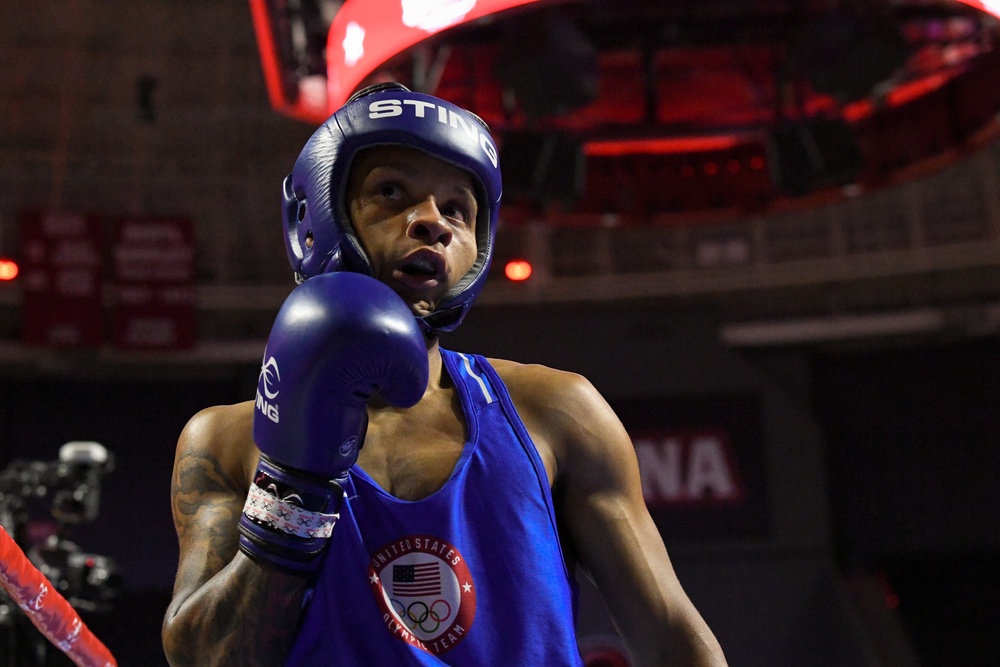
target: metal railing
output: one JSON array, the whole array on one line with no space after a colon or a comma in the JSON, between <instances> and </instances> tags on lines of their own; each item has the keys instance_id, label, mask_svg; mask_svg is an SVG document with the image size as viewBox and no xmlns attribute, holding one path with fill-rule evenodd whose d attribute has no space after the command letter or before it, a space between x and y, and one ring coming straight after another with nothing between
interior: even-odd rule
<instances>
[{"instance_id":1,"label":"metal railing","mask_svg":"<svg viewBox=\"0 0 1000 667\"><path fill-rule=\"evenodd\" d=\"M690 225L615 226L612 215L604 225L553 227L543 220L503 230L495 261L500 265L514 256L531 260L536 268L530 284L508 284L497 271L484 299L496 303L706 294L739 289L761 289L914 274L1000 264L1000 145L991 146L932 175L867 193L848 187L843 200L823 206L747 218L719 216L717 220Z\"/></svg>"},{"instance_id":2,"label":"metal railing","mask_svg":"<svg viewBox=\"0 0 1000 667\"><path fill-rule=\"evenodd\" d=\"M493 274L480 302L485 305L621 300L634 298L692 296L707 298L772 289L845 284L862 280L902 279L975 269L1000 269L1000 141L934 173L870 192L848 187L841 198L823 205L747 217L723 213L694 222L654 220L644 225L620 225L614 215L596 216L590 225L557 226L541 220L503 227L498 238ZM248 339L266 336L268 322L294 284L286 271L270 270L251 283L238 279L248 271L239 252L216 255L214 261L241 263L240 270L218 266L198 284L197 297L202 341L208 345L231 338L237 329ZM877 334L886 330L885 317L891 322L941 322L949 316L919 310L926 304L909 304L920 312L880 313L878 321L797 322L795 331L836 330L840 327ZM503 277L503 264L512 257L530 259L535 270L530 281L514 284ZM0 285L0 308L15 309L21 300L17 285ZM987 307L986 319L993 323L1000 299L1000 286ZM739 330L722 333L737 344L747 335ZM774 316L762 310L761 321Z\"/></svg>"}]
</instances>

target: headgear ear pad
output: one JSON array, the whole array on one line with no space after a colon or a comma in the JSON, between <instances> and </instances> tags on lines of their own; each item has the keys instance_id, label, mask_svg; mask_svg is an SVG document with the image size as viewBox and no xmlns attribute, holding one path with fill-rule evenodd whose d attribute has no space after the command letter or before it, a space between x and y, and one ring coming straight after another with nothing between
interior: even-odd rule
<instances>
[{"instance_id":1,"label":"headgear ear pad","mask_svg":"<svg viewBox=\"0 0 1000 667\"><path fill-rule=\"evenodd\" d=\"M456 329L485 283L493 253L502 187L497 148L485 123L476 115L439 98L411 91L399 84L378 84L358 92L323 124L306 143L283 185L283 216L286 248L291 265L300 281L321 273L343 270L372 274L369 260L357 238L346 208L345 195L350 168L356 155L365 148L382 145L398 145L416 148L471 173L477 186L479 210L476 225L478 256L473 268L445 296L434 312L420 319L425 329L438 333Z\"/></svg>"}]
</instances>

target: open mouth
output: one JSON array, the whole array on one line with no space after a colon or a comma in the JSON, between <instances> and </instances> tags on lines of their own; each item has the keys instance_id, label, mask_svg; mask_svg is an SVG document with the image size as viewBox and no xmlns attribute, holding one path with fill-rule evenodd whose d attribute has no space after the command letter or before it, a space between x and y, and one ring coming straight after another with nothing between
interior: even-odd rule
<instances>
[{"instance_id":1,"label":"open mouth","mask_svg":"<svg viewBox=\"0 0 1000 667\"><path fill-rule=\"evenodd\" d=\"M438 268L433 262L425 258L416 258L404 264L399 270L406 275L419 278L436 278L438 275Z\"/></svg>"},{"instance_id":2,"label":"open mouth","mask_svg":"<svg viewBox=\"0 0 1000 667\"><path fill-rule=\"evenodd\" d=\"M413 288L421 288L436 287L444 281L446 273L443 259L436 254L423 251L417 251L404 259L393 271L396 279Z\"/></svg>"}]
</instances>

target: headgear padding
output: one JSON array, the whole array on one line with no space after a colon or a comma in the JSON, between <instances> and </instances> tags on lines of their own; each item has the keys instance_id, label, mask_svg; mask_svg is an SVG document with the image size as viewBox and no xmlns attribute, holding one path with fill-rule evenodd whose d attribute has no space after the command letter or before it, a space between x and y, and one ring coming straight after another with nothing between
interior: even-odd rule
<instances>
[{"instance_id":1,"label":"headgear padding","mask_svg":"<svg viewBox=\"0 0 1000 667\"><path fill-rule=\"evenodd\" d=\"M478 255L473 268L446 294L434 312L420 319L426 331L443 332L457 328L485 283L493 252L502 187L496 146L485 123L476 115L439 98L411 91L399 84L377 84L356 93L318 129L307 142L283 185L283 215L286 247L290 263L300 281L324 272L346 270L372 275L372 266L356 235L347 210L346 191L351 164L359 151L373 146L398 145L418 149L470 173L476 185L479 210L476 225ZM306 238L312 236L312 247L307 247Z\"/></svg>"}]
</instances>

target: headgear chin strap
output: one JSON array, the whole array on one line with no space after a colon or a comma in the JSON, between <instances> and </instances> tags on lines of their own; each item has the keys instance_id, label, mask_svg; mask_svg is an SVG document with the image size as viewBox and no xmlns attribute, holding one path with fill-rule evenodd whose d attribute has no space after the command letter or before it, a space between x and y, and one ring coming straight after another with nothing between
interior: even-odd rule
<instances>
[{"instance_id":1,"label":"headgear chin strap","mask_svg":"<svg viewBox=\"0 0 1000 667\"><path fill-rule=\"evenodd\" d=\"M478 254L473 268L446 294L434 312L418 319L427 334L452 331L460 324L485 283L492 258L502 188L497 149L485 123L476 115L437 97L410 91L399 83L373 85L356 93L314 133L305 145L283 185L283 219L286 249L292 267L300 281L321 273L344 270L372 274L371 264L357 237L347 211L346 192L349 170L359 151L378 145L399 145L418 149L470 173L476 182L479 210L476 226Z\"/></svg>"}]
</instances>

